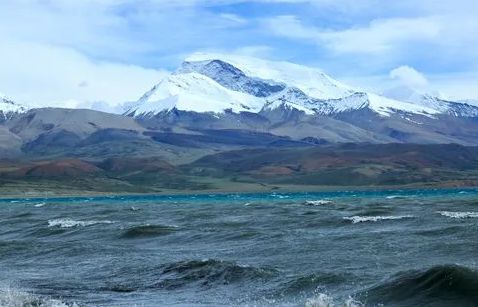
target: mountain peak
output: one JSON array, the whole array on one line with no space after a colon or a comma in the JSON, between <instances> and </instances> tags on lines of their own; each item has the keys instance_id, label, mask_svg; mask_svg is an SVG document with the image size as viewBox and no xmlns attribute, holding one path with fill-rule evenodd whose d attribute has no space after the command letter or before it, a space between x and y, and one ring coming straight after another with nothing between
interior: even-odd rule
<instances>
[{"instance_id":1,"label":"mountain peak","mask_svg":"<svg viewBox=\"0 0 478 307\"><path fill-rule=\"evenodd\" d=\"M468 117L478 115L478 108L471 103L468 103L464 101L453 101L441 98L438 93L428 93L402 85L389 89L382 94L388 98L410 103L414 105L426 108L433 110L437 113Z\"/></svg>"},{"instance_id":2,"label":"mountain peak","mask_svg":"<svg viewBox=\"0 0 478 307\"><path fill-rule=\"evenodd\" d=\"M0 120L9 118L13 115L19 113L23 113L27 111L27 107L26 107L15 102L4 94L0 93Z\"/></svg>"},{"instance_id":3,"label":"mountain peak","mask_svg":"<svg viewBox=\"0 0 478 307\"><path fill-rule=\"evenodd\" d=\"M204 62L218 60L229 64L242 71L245 75L266 80L272 80L279 83L283 83L293 87L298 88L311 97L319 99L328 99L341 98L353 94L355 90L330 77L320 69L301 65L284 61L274 61L239 55L211 53L195 53L185 59L186 62Z\"/></svg>"},{"instance_id":4,"label":"mountain peak","mask_svg":"<svg viewBox=\"0 0 478 307\"><path fill-rule=\"evenodd\" d=\"M246 112L258 113L262 111L269 111L277 108L294 109L309 115L329 115L358 110L366 108L375 113L387 117L397 113L408 113L431 117L441 114L460 116L478 116L478 107L460 103L447 101L434 96L421 94L407 88L400 88L388 91L384 96L358 90L343 84L318 69L287 62L278 62L243 56L205 53L196 53L186 58L181 67L156 85L128 110L127 114L134 116L150 116L174 110L203 113Z\"/></svg>"}]
</instances>

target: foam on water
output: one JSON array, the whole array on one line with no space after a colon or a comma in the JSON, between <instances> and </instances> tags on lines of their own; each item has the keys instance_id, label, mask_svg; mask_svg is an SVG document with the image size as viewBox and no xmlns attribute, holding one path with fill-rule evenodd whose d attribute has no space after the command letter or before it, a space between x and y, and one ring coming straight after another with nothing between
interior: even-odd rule
<instances>
[{"instance_id":1,"label":"foam on water","mask_svg":"<svg viewBox=\"0 0 478 307\"><path fill-rule=\"evenodd\" d=\"M362 306L364 305L360 302L350 297L346 300L344 302L340 303L335 302L333 298L332 297L328 295L323 293L319 293L318 295L314 297L309 299L305 302L305 306L308 307L357 307Z\"/></svg>"},{"instance_id":2,"label":"foam on water","mask_svg":"<svg viewBox=\"0 0 478 307\"><path fill-rule=\"evenodd\" d=\"M402 195L391 195L389 196L384 197L387 199L397 199L406 198L406 196Z\"/></svg>"},{"instance_id":3,"label":"foam on water","mask_svg":"<svg viewBox=\"0 0 478 307\"><path fill-rule=\"evenodd\" d=\"M39 296L7 286L0 288L0 306L11 307L23 307L27 306L50 307L78 307L77 303L67 303L60 300L48 298L43 298Z\"/></svg>"},{"instance_id":4,"label":"foam on water","mask_svg":"<svg viewBox=\"0 0 478 307\"><path fill-rule=\"evenodd\" d=\"M436 212L443 216L447 217L460 219L469 218L478 218L478 212L460 212L442 211L441 211Z\"/></svg>"},{"instance_id":5,"label":"foam on water","mask_svg":"<svg viewBox=\"0 0 478 307\"><path fill-rule=\"evenodd\" d=\"M305 203L307 205L316 206L327 205L332 203L332 201L323 199L319 200L306 200Z\"/></svg>"},{"instance_id":6,"label":"foam on water","mask_svg":"<svg viewBox=\"0 0 478 307\"><path fill-rule=\"evenodd\" d=\"M34 207L38 207L36 208L41 207L42 207L46 205L47 204L43 202L41 203L35 204Z\"/></svg>"},{"instance_id":7,"label":"foam on water","mask_svg":"<svg viewBox=\"0 0 478 307\"><path fill-rule=\"evenodd\" d=\"M109 224L114 223L113 221L103 220L104 221L99 220L85 221L78 221L67 218L65 219L57 219L49 220L48 223L48 227L58 227L63 228L80 227L89 226L97 224Z\"/></svg>"},{"instance_id":8,"label":"foam on water","mask_svg":"<svg viewBox=\"0 0 478 307\"><path fill-rule=\"evenodd\" d=\"M353 224L365 222L376 222L386 220L396 220L414 218L414 216L410 215L402 215L400 216L359 216L345 217L342 219L351 221Z\"/></svg>"}]
</instances>

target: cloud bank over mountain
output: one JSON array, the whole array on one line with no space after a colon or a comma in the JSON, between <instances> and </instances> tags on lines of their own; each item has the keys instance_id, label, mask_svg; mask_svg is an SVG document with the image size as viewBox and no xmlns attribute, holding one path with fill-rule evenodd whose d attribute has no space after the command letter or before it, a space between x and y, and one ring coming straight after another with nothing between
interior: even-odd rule
<instances>
[{"instance_id":1,"label":"cloud bank over mountain","mask_svg":"<svg viewBox=\"0 0 478 307\"><path fill-rule=\"evenodd\" d=\"M201 51L243 54L276 60L283 60L320 68L341 80L352 81L356 85L380 91L416 77L406 66L422 75L431 91L440 90L445 96L456 98L478 98L478 72L478 22L476 18L478 4L472 0L443 1L397 1L392 3L375 0L350 1L310 0L267 0L143 1L121 0L88 1L39 0L21 1L8 0L0 2L0 37L2 44L0 51L0 90L19 101L35 105L78 106L113 106L125 101L136 100L144 91L163 77L166 71L173 71L186 55ZM391 77L391 71L399 72L400 78Z\"/></svg>"}]
</instances>

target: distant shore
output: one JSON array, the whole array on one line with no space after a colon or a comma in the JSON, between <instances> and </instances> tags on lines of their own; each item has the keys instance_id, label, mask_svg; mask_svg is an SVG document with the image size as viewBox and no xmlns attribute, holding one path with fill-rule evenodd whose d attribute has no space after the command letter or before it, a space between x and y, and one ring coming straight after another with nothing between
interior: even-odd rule
<instances>
[{"instance_id":1,"label":"distant shore","mask_svg":"<svg viewBox=\"0 0 478 307\"><path fill-rule=\"evenodd\" d=\"M76 191L72 192L64 191L35 191L6 193L0 188L0 199L26 199L31 198L40 199L64 197L89 197L128 196L165 196L169 195L176 196L180 196L214 194L237 194L260 193L311 193L330 192L353 191L384 191L424 189L462 189L464 190L477 188L476 186L470 185L461 185L456 183L426 184L399 185L363 186L314 186L294 185L267 187L242 187L242 189L218 189L196 190L177 190L165 189L161 191L149 192L135 192L107 191L103 192L99 191Z\"/></svg>"}]
</instances>

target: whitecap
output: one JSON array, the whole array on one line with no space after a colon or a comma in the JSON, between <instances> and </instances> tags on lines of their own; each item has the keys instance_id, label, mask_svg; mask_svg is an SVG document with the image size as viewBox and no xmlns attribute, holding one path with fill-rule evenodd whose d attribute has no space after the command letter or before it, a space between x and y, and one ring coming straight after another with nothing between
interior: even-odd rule
<instances>
[{"instance_id":1,"label":"whitecap","mask_svg":"<svg viewBox=\"0 0 478 307\"><path fill-rule=\"evenodd\" d=\"M332 204L332 201L323 199L321 200L306 200L304 203L304 204L314 206L318 206Z\"/></svg>"},{"instance_id":2,"label":"whitecap","mask_svg":"<svg viewBox=\"0 0 478 307\"><path fill-rule=\"evenodd\" d=\"M60 300L45 297L41 297L27 292L16 289L9 286L0 288L0 306L10 306L14 307L27 306L57 307L78 307L77 303L67 303Z\"/></svg>"},{"instance_id":3,"label":"whitecap","mask_svg":"<svg viewBox=\"0 0 478 307\"><path fill-rule=\"evenodd\" d=\"M467 218L478 218L478 212L460 212L442 211L441 211L436 212L443 216L447 217L460 219Z\"/></svg>"},{"instance_id":4,"label":"whitecap","mask_svg":"<svg viewBox=\"0 0 478 307\"><path fill-rule=\"evenodd\" d=\"M344 220L348 220L352 222L353 224L365 222L376 222L386 220L396 220L412 218L415 216L409 215L402 215L400 216L361 216L343 217Z\"/></svg>"},{"instance_id":5,"label":"whitecap","mask_svg":"<svg viewBox=\"0 0 478 307\"><path fill-rule=\"evenodd\" d=\"M308 307L359 307L364 305L360 302L350 297L343 302L341 303L337 303L332 297L328 295L323 293L319 293L318 295L314 297L309 299L305 302L305 306Z\"/></svg>"},{"instance_id":6,"label":"whitecap","mask_svg":"<svg viewBox=\"0 0 478 307\"><path fill-rule=\"evenodd\" d=\"M399 199L406 198L406 196L400 195L391 195L389 196L384 197L387 199Z\"/></svg>"},{"instance_id":7,"label":"whitecap","mask_svg":"<svg viewBox=\"0 0 478 307\"><path fill-rule=\"evenodd\" d=\"M43 202L41 203L35 204L34 207L38 207L36 208L41 207L42 207L46 205L47 204Z\"/></svg>"},{"instance_id":8,"label":"whitecap","mask_svg":"<svg viewBox=\"0 0 478 307\"><path fill-rule=\"evenodd\" d=\"M103 220L80 221L78 221L67 218L65 219L57 219L49 220L48 223L48 227L58 227L63 228L80 227L89 226L97 224L109 224L114 223L113 221Z\"/></svg>"}]
</instances>

